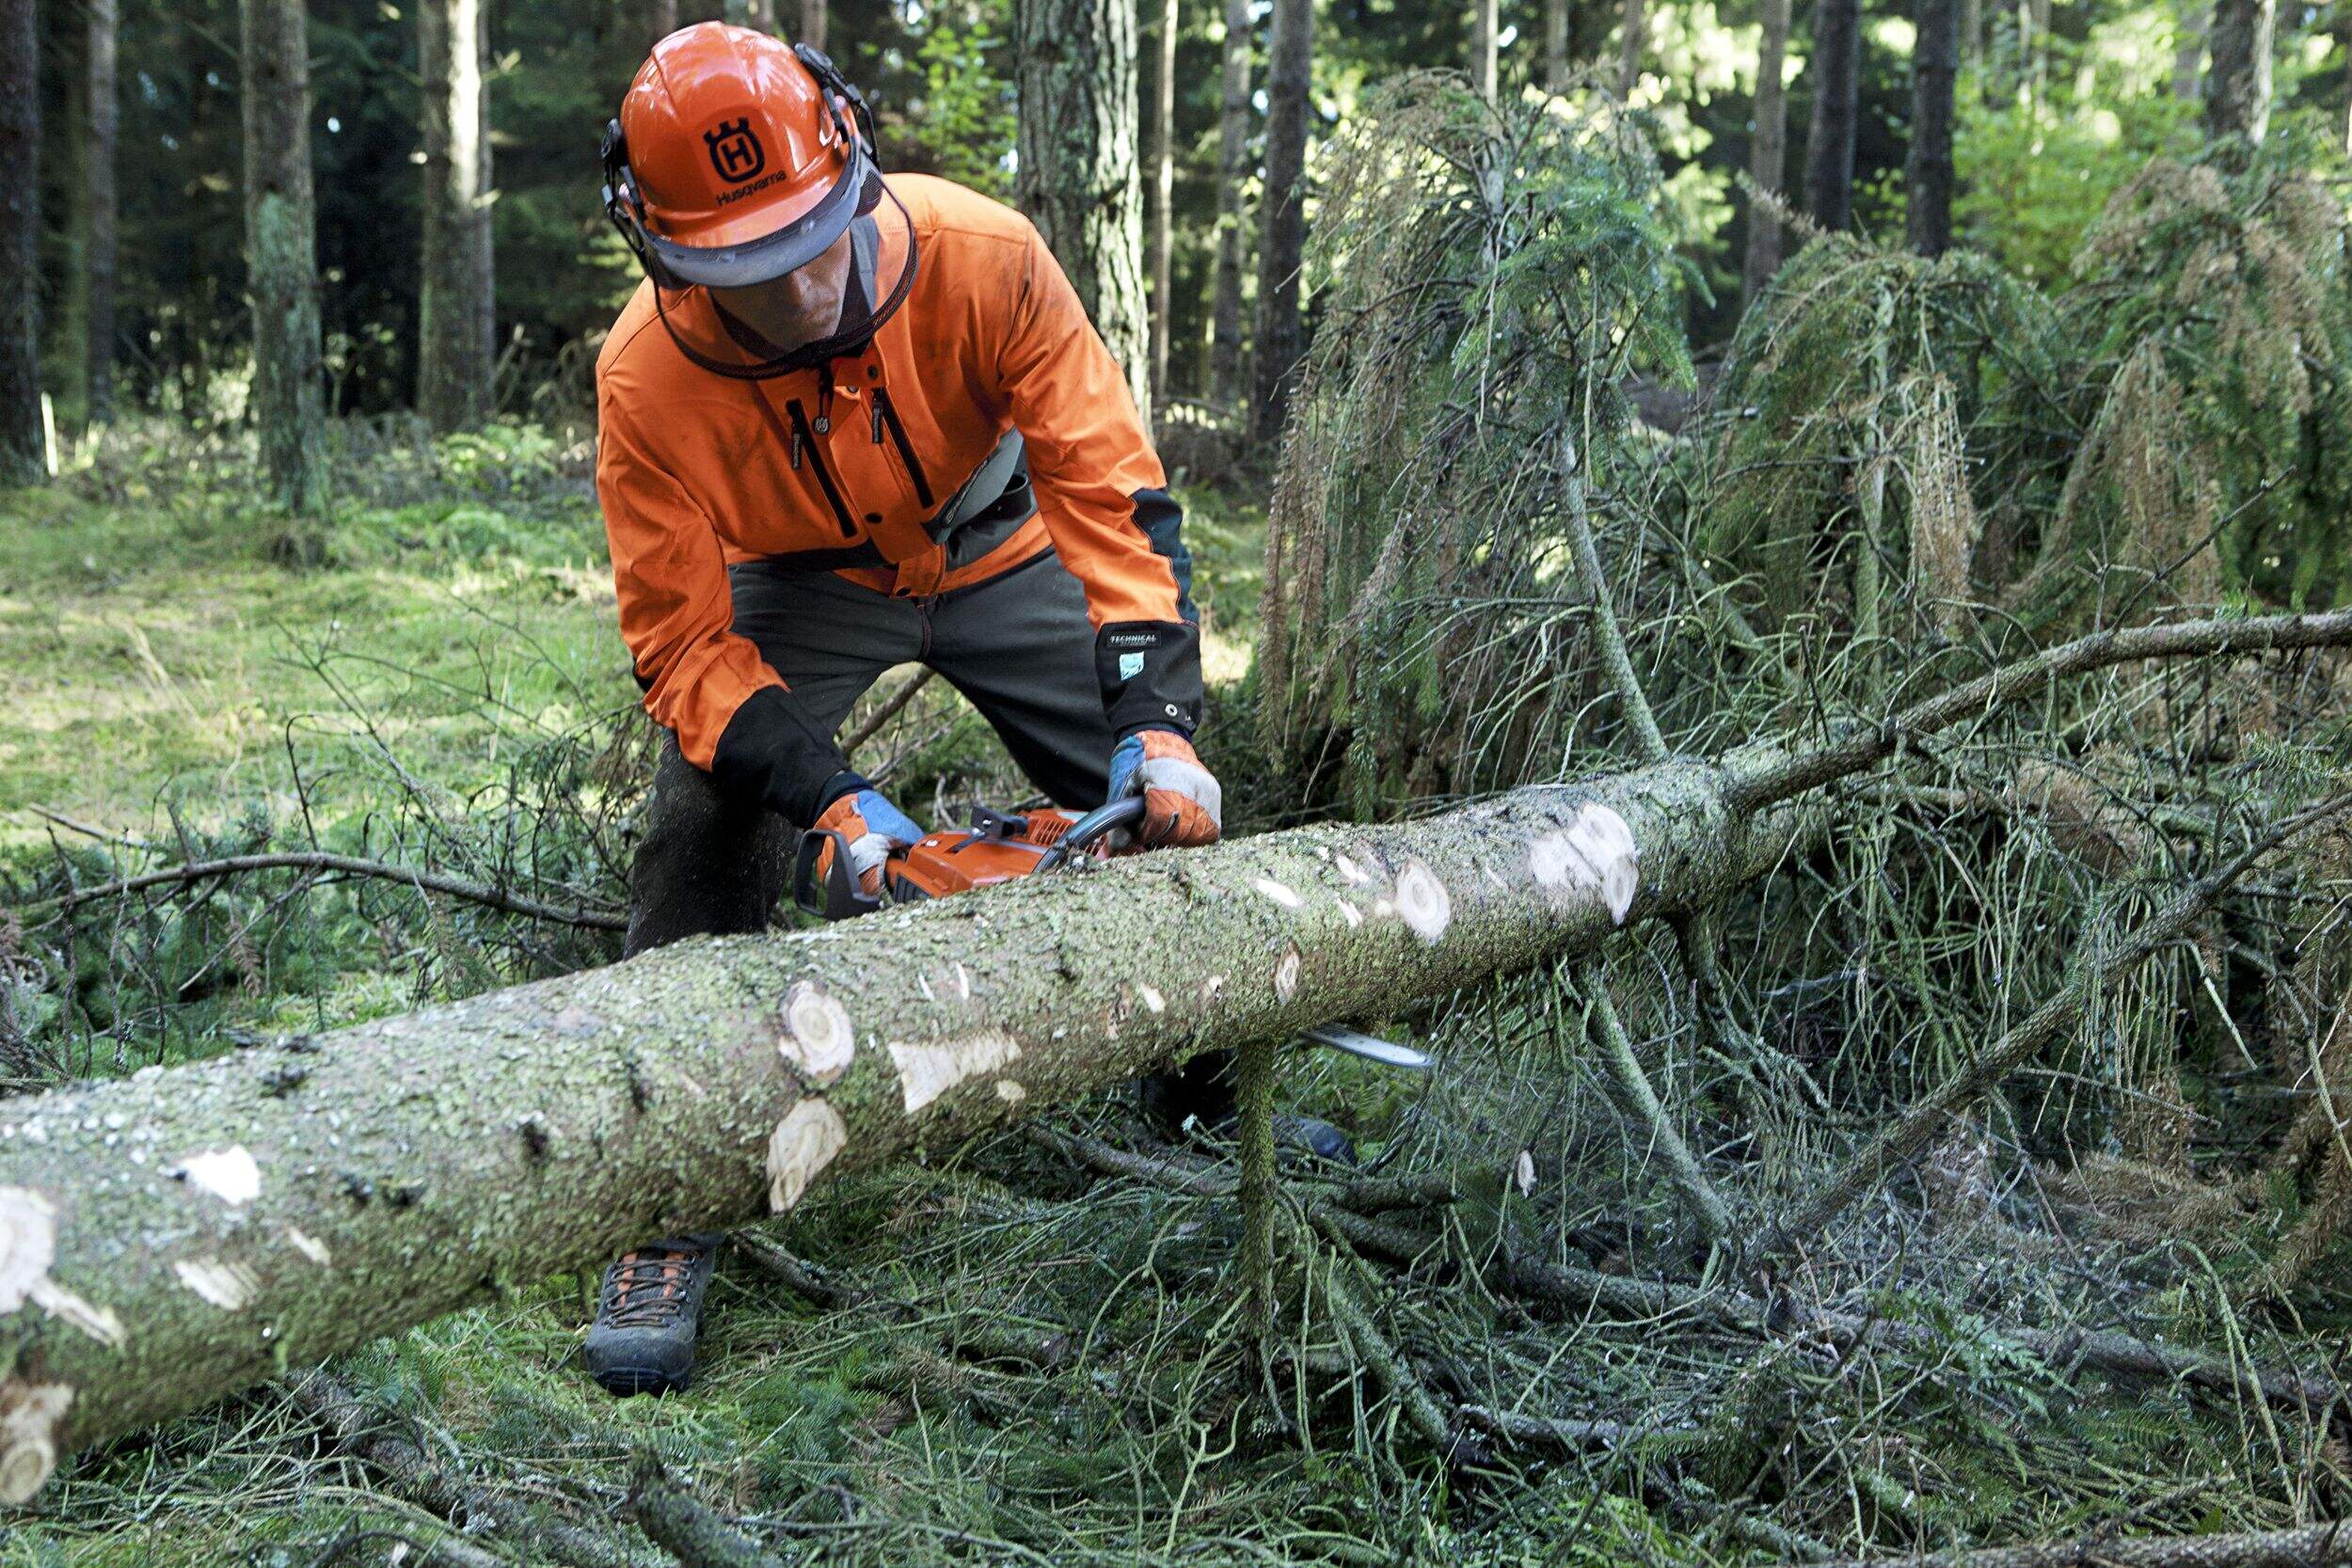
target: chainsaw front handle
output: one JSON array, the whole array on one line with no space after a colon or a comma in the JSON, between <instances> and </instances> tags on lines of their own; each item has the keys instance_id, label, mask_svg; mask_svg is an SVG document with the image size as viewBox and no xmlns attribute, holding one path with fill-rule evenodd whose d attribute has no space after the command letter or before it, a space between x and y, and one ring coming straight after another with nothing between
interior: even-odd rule
<instances>
[{"instance_id":1,"label":"chainsaw front handle","mask_svg":"<svg viewBox=\"0 0 2352 1568\"><path fill-rule=\"evenodd\" d=\"M829 921L850 918L879 910L883 902L879 895L866 894L857 881L846 839L835 830L811 829L802 832L795 858L793 890L795 902L803 911ZM828 840L834 847L821 892L817 886L816 867Z\"/></svg>"},{"instance_id":2,"label":"chainsaw front handle","mask_svg":"<svg viewBox=\"0 0 2352 1568\"><path fill-rule=\"evenodd\" d=\"M1053 870L1073 855L1081 854L1113 832L1133 826L1144 816L1147 804L1143 796L1136 795L1111 801L1081 816L1041 858L1037 868L1039 872Z\"/></svg>"}]
</instances>

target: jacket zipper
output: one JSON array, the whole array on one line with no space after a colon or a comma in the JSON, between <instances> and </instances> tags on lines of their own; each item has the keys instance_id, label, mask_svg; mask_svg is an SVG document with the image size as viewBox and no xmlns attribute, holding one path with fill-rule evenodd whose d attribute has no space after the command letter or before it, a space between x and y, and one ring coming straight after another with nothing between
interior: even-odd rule
<instances>
[{"instance_id":1,"label":"jacket zipper","mask_svg":"<svg viewBox=\"0 0 2352 1568\"><path fill-rule=\"evenodd\" d=\"M851 539L858 537L858 531L844 499L825 463L821 446L812 432L803 404L797 398L787 402L787 411L792 423L792 467L799 468L802 452L805 451L818 483L835 516L843 536Z\"/></svg>"},{"instance_id":2,"label":"jacket zipper","mask_svg":"<svg viewBox=\"0 0 2352 1568\"><path fill-rule=\"evenodd\" d=\"M877 387L874 392L874 404L877 420L885 425L914 485L918 503L929 512L936 504L925 472L885 389Z\"/></svg>"}]
</instances>

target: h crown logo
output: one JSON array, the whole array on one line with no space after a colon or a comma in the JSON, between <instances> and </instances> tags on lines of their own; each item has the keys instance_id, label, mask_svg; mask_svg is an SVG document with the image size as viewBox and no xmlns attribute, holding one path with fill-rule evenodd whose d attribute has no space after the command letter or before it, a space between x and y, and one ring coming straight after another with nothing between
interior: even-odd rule
<instances>
[{"instance_id":1,"label":"h crown logo","mask_svg":"<svg viewBox=\"0 0 2352 1568\"><path fill-rule=\"evenodd\" d=\"M747 116L730 121L722 119L714 129L703 135L714 171L730 184L739 184L757 177L765 168L765 151L760 140L751 128Z\"/></svg>"}]
</instances>

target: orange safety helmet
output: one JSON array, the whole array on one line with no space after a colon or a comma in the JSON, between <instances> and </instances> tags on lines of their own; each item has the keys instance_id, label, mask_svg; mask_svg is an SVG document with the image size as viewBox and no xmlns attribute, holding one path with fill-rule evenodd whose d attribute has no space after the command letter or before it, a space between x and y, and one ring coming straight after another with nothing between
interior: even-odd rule
<instances>
[{"instance_id":1,"label":"orange safety helmet","mask_svg":"<svg viewBox=\"0 0 2352 1568\"><path fill-rule=\"evenodd\" d=\"M628 91L619 118L609 122L603 148L605 210L658 288L738 287L771 280L810 262L833 245L855 217L875 208L882 190L873 157L872 120L864 98L820 51L743 27L707 21L675 31L657 43Z\"/></svg>"}]
</instances>

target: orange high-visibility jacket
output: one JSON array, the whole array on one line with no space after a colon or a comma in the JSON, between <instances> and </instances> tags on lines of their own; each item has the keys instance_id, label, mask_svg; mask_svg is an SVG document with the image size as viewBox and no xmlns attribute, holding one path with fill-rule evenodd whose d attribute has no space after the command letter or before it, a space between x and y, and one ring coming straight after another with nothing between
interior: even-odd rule
<instances>
[{"instance_id":1,"label":"orange high-visibility jacket","mask_svg":"<svg viewBox=\"0 0 2352 1568\"><path fill-rule=\"evenodd\" d=\"M687 759L803 824L857 781L832 742L801 717L783 679L731 626L728 565L764 558L832 572L883 594L920 598L993 578L1053 547L1083 586L1096 634L1097 664L1114 733L1158 725L1189 733L1200 719L1200 674L1180 515L1122 376L1055 259L1024 215L936 177L894 175L887 182L911 217L916 272L907 297L860 353L764 381L735 380L694 365L658 317L652 284L641 284L599 353L597 481L626 639L650 715L674 733ZM1014 483L982 554L933 536L949 507L1013 429L1025 442L1034 514ZM691 343L720 341L723 325L703 289L664 295L670 322Z\"/></svg>"}]
</instances>

